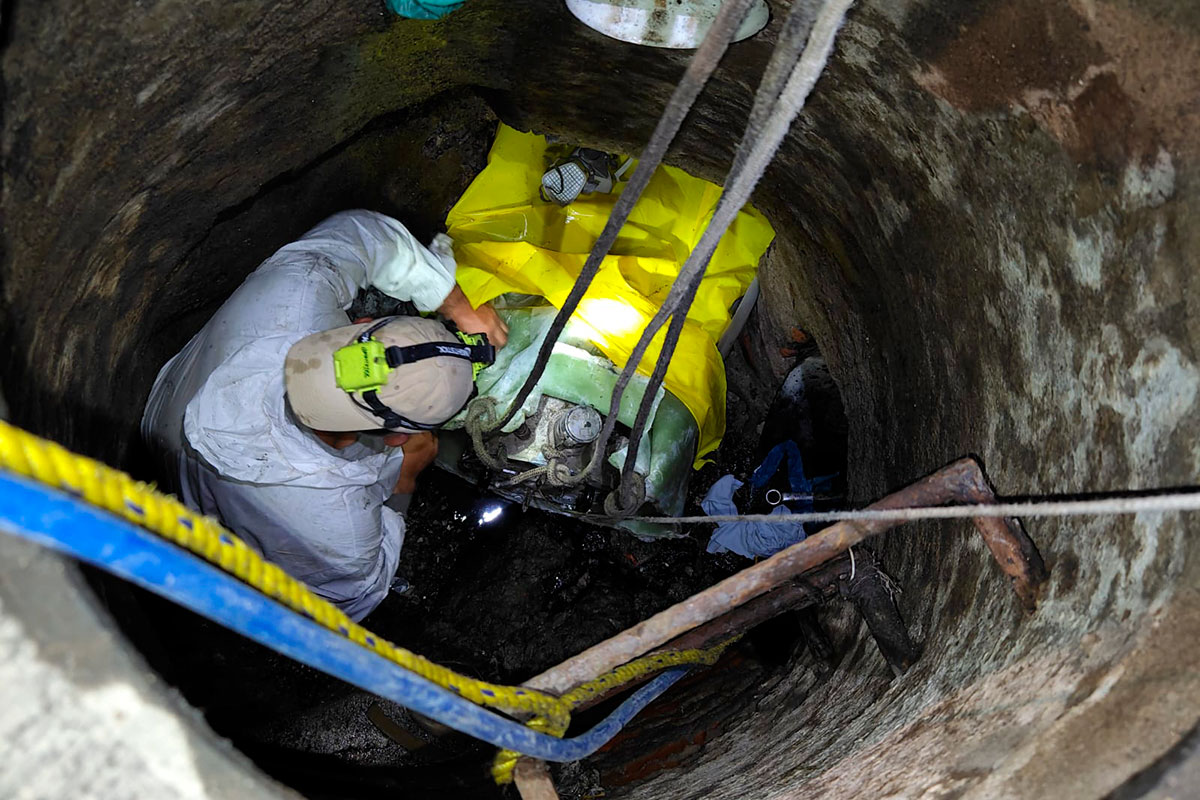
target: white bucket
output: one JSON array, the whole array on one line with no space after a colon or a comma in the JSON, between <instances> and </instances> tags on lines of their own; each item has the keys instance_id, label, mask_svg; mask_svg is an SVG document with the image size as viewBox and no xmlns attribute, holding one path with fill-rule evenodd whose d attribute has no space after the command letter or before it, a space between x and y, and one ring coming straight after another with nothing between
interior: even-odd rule
<instances>
[{"instance_id":1,"label":"white bucket","mask_svg":"<svg viewBox=\"0 0 1200 800\"><path fill-rule=\"evenodd\" d=\"M721 0L566 0L567 7L581 22L606 35L625 42L660 47L684 49L697 48L707 33L721 5ZM733 40L739 41L757 33L767 24L770 14L765 0L756 0Z\"/></svg>"}]
</instances>

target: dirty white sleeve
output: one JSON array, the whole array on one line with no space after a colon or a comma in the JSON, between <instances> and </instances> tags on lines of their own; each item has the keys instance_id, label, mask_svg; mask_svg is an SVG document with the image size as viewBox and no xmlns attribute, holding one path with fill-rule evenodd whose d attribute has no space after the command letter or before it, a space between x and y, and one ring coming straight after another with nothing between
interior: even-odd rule
<instances>
[{"instance_id":1,"label":"dirty white sleeve","mask_svg":"<svg viewBox=\"0 0 1200 800\"><path fill-rule=\"evenodd\" d=\"M227 479L196 458L182 458L184 501L191 507L220 517L223 522L258 552L334 604L357 622L385 599L398 566L405 533L405 520L401 515L383 505L385 490L380 484L322 489L293 485L253 484Z\"/></svg>"},{"instance_id":2,"label":"dirty white sleeve","mask_svg":"<svg viewBox=\"0 0 1200 800\"><path fill-rule=\"evenodd\" d=\"M455 285L454 260L441 258L416 240L400 222L383 214L364 210L351 210L333 215L305 234L302 238L278 251L272 260L297 252L321 253L347 279L361 289L370 285L397 299L412 301L422 313L437 310Z\"/></svg>"}]
</instances>

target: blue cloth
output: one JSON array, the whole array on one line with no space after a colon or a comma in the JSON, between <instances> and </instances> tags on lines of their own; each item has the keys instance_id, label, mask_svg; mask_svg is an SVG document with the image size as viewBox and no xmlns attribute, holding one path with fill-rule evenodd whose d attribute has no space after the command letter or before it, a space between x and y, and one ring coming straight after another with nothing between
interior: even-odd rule
<instances>
[{"instance_id":1,"label":"blue cloth","mask_svg":"<svg viewBox=\"0 0 1200 800\"><path fill-rule=\"evenodd\" d=\"M807 537L802 524L771 524L745 521L719 524L707 545L707 552L716 553L731 551L748 558L769 556ZM741 513L732 499L734 492L744 484L731 475L725 475L712 486L701 504L702 509L710 516L733 515ZM781 505L772 510L771 515L791 513L787 506Z\"/></svg>"},{"instance_id":2,"label":"blue cloth","mask_svg":"<svg viewBox=\"0 0 1200 800\"><path fill-rule=\"evenodd\" d=\"M450 13L462 5L465 0L386 0L386 4L389 9L399 16L416 19L437 19Z\"/></svg>"},{"instance_id":3,"label":"blue cloth","mask_svg":"<svg viewBox=\"0 0 1200 800\"><path fill-rule=\"evenodd\" d=\"M802 524L771 524L745 521L719 524L711 537L706 551L715 553L732 551L748 558L769 556L806 538L806 534ZM829 491L834 476L822 476L810 479L806 476L799 447L794 441L788 440L773 447L750 477L750 486L756 491L762 490L785 463L791 492L809 494L810 498L790 501L791 507L781 504L770 511L772 515L811 511L815 508L811 496L815 490ZM712 486L700 506L710 516L735 515L741 513L731 497L744 484L727 474Z\"/></svg>"},{"instance_id":4,"label":"blue cloth","mask_svg":"<svg viewBox=\"0 0 1200 800\"><path fill-rule=\"evenodd\" d=\"M789 485L792 492L814 493L816 491L830 491L833 475L821 476L810 479L806 476L799 447L794 441L788 440L777 445L769 452L762 462L755 470L750 479L750 486L755 489L762 489L778 471L782 463L786 460Z\"/></svg>"}]
</instances>

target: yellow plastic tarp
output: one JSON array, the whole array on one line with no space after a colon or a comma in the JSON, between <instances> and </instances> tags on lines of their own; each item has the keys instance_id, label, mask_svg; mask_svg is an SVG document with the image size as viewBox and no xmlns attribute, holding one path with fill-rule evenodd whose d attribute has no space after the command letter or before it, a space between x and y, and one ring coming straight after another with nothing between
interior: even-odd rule
<instances>
[{"instance_id":1,"label":"yellow plastic tarp","mask_svg":"<svg viewBox=\"0 0 1200 800\"><path fill-rule=\"evenodd\" d=\"M619 184L614 194L585 194L564 208L539 198L541 174L571 148L547 143L541 135L523 133L501 124L485 167L448 214L447 224L458 262L457 282L474 306L510 292L539 296L561 308L625 184ZM591 330L590 340L617 366L623 366L709 221L721 192L719 186L665 165L655 173L573 317ZM725 367L715 345L730 323L730 307L745 292L755 276L758 262L773 238L773 229L760 213L747 205L722 239L708 267L664 380L665 385L694 415L700 432L696 466L718 446L725 430ZM638 368L645 375L652 373L667 326L662 327Z\"/></svg>"}]
</instances>

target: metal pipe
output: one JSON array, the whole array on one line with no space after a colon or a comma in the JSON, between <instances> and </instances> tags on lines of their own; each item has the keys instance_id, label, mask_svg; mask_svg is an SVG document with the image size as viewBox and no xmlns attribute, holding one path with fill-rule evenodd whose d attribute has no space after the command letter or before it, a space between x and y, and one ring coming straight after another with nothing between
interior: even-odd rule
<instances>
[{"instance_id":1,"label":"metal pipe","mask_svg":"<svg viewBox=\"0 0 1200 800\"><path fill-rule=\"evenodd\" d=\"M560 800L555 787L547 764L542 760L530 758L521 758L517 762L513 772L513 777L520 796L522 800Z\"/></svg>"},{"instance_id":2,"label":"metal pipe","mask_svg":"<svg viewBox=\"0 0 1200 800\"><path fill-rule=\"evenodd\" d=\"M855 544L891 529L896 523L883 520L841 521L603 642L530 679L525 685L545 691L562 693L635 658L699 626L717 618L801 574L829 560ZM995 497L977 461L966 457L870 505L870 509L888 509L945 504L955 502L994 502ZM1046 570L1035 546L1015 519L998 519L986 523L976 519L976 526L1002 569L1011 579L1024 608L1031 612L1035 608L1038 589L1046 579Z\"/></svg>"},{"instance_id":3,"label":"metal pipe","mask_svg":"<svg viewBox=\"0 0 1200 800\"><path fill-rule=\"evenodd\" d=\"M772 506L776 506L784 502L809 501L813 501L815 497L813 493L783 492L777 489L769 489L765 494L765 499L768 504Z\"/></svg>"},{"instance_id":4,"label":"metal pipe","mask_svg":"<svg viewBox=\"0 0 1200 800\"><path fill-rule=\"evenodd\" d=\"M783 492L777 489L769 489L764 495L764 499L770 506L777 506L782 503L804 501L812 502L817 500L824 501L844 501L844 494L820 494L800 492Z\"/></svg>"},{"instance_id":5,"label":"metal pipe","mask_svg":"<svg viewBox=\"0 0 1200 800\"><path fill-rule=\"evenodd\" d=\"M756 303L760 293L759 279L756 275L745 293L740 299L732 317L730 324L720 338L717 346L722 358L728 359L734 344L741 333Z\"/></svg>"}]
</instances>

